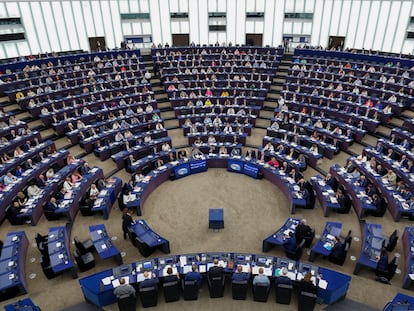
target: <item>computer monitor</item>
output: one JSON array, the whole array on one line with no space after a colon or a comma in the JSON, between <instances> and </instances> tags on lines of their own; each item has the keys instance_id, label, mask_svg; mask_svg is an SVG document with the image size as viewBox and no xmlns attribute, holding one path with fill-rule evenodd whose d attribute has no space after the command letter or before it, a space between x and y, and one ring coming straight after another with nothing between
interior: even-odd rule
<instances>
[{"instance_id":1,"label":"computer monitor","mask_svg":"<svg viewBox=\"0 0 414 311\"><path fill-rule=\"evenodd\" d=\"M152 269L152 265L153 266L151 261L147 261L149 262L144 262L143 265L143 269L147 270Z\"/></svg>"},{"instance_id":2,"label":"computer monitor","mask_svg":"<svg viewBox=\"0 0 414 311\"><path fill-rule=\"evenodd\" d=\"M258 257L256 261L256 264L262 266L266 265L267 259L266 257Z\"/></svg>"},{"instance_id":3,"label":"computer monitor","mask_svg":"<svg viewBox=\"0 0 414 311\"><path fill-rule=\"evenodd\" d=\"M112 268L113 276L116 278L118 278L122 276L131 274L132 272L132 265L130 264L125 264L120 266Z\"/></svg>"}]
</instances>

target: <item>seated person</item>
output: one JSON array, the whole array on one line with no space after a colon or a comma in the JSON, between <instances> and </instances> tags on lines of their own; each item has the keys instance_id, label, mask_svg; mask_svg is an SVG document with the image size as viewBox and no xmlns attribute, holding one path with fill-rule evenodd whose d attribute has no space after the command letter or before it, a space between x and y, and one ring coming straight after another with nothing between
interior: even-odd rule
<instances>
[{"instance_id":1,"label":"seated person","mask_svg":"<svg viewBox=\"0 0 414 311\"><path fill-rule=\"evenodd\" d=\"M31 198L37 195L41 195L42 194L42 190L38 187L34 181L31 181L27 189L27 193L29 198Z\"/></svg>"},{"instance_id":2,"label":"seated person","mask_svg":"<svg viewBox=\"0 0 414 311\"><path fill-rule=\"evenodd\" d=\"M264 270L263 267L260 267L258 271L259 274L254 277L253 280L253 284L254 286L258 284L266 284L270 289L270 281L268 277L264 274Z\"/></svg>"},{"instance_id":3,"label":"seated person","mask_svg":"<svg viewBox=\"0 0 414 311\"><path fill-rule=\"evenodd\" d=\"M210 268L208 272L208 277L211 281L213 277L217 277L218 276L223 277L224 275L224 269L223 267L219 265L219 261L216 257L213 261L213 266L211 267Z\"/></svg>"},{"instance_id":4,"label":"seated person","mask_svg":"<svg viewBox=\"0 0 414 311\"><path fill-rule=\"evenodd\" d=\"M300 281L298 289L299 294L301 294L301 292L305 292L317 294L317 287L313 284L312 280L312 276L311 272L307 272L302 280Z\"/></svg>"},{"instance_id":5,"label":"seated person","mask_svg":"<svg viewBox=\"0 0 414 311\"><path fill-rule=\"evenodd\" d=\"M99 190L96 185L97 184L92 184L90 188L89 193L88 192L86 201L88 206L92 207L98 196L100 191Z\"/></svg>"},{"instance_id":6,"label":"seated person","mask_svg":"<svg viewBox=\"0 0 414 311\"><path fill-rule=\"evenodd\" d=\"M248 273L244 272L243 271L243 267L240 265L238 265L235 272L232 275L232 280L235 281L248 281L250 278L250 268Z\"/></svg>"},{"instance_id":7,"label":"seated person","mask_svg":"<svg viewBox=\"0 0 414 311\"><path fill-rule=\"evenodd\" d=\"M295 252L297 248L298 245L296 241L296 238L291 230L289 232L288 236L284 235L283 240L283 245L285 249L286 250L290 252Z\"/></svg>"},{"instance_id":8,"label":"seated person","mask_svg":"<svg viewBox=\"0 0 414 311\"><path fill-rule=\"evenodd\" d=\"M312 236L313 231L312 230L307 224L307 223L306 219L302 219L300 223L297 226L295 232L296 241L299 245L303 239L307 238L311 238Z\"/></svg>"},{"instance_id":9,"label":"seated person","mask_svg":"<svg viewBox=\"0 0 414 311\"><path fill-rule=\"evenodd\" d=\"M377 260L378 260L376 268L376 275L378 276L382 276L386 277L386 276L388 273L389 265L388 258L388 254L385 248L382 248L379 256L377 256Z\"/></svg>"},{"instance_id":10,"label":"seated person","mask_svg":"<svg viewBox=\"0 0 414 311\"><path fill-rule=\"evenodd\" d=\"M202 276L198 270L196 264L192 264L192 271L188 272L185 276L185 281L197 281L198 288L200 289L202 286Z\"/></svg>"},{"instance_id":11,"label":"seated person","mask_svg":"<svg viewBox=\"0 0 414 311\"><path fill-rule=\"evenodd\" d=\"M81 174L76 170L72 173L71 180L73 185L74 184L82 180L83 178Z\"/></svg>"},{"instance_id":12,"label":"seated person","mask_svg":"<svg viewBox=\"0 0 414 311\"><path fill-rule=\"evenodd\" d=\"M173 269L172 267L168 267L166 273L167 271L167 276L164 277L164 283L178 281L180 278L180 276L178 272L175 274L173 274Z\"/></svg>"},{"instance_id":13,"label":"seated person","mask_svg":"<svg viewBox=\"0 0 414 311\"><path fill-rule=\"evenodd\" d=\"M221 146L219 150L219 155L226 155L228 154L227 149L225 146Z\"/></svg>"},{"instance_id":14,"label":"seated person","mask_svg":"<svg viewBox=\"0 0 414 311\"><path fill-rule=\"evenodd\" d=\"M158 290L158 286L157 286L159 281L158 278L155 273L152 273L152 279L150 273L151 272L145 271L143 275L144 275L144 280L140 283L139 284L139 288L155 287L156 290Z\"/></svg>"},{"instance_id":15,"label":"seated person","mask_svg":"<svg viewBox=\"0 0 414 311\"><path fill-rule=\"evenodd\" d=\"M16 197L14 201L15 202L17 202L19 207L23 208L27 202L28 199L27 198L25 194L23 194L25 193L21 191L19 192L18 192Z\"/></svg>"},{"instance_id":16,"label":"seated person","mask_svg":"<svg viewBox=\"0 0 414 311\"><path fill-rule=\"evenodd\" d=\"M325 248L329 250L329 247L331 251L329 255L329 259L334 262L339 260L343 257L344 253L344 246L338 237L334 237L334 238L331 243L327 242L331 245L324 245Z\"/></svg>"},{"instance_id":17,"label":"seated person","mask_svg":"<svg viewBox=\"0 0 414 311\"><path fill-rule=\"evenodd\" d=\"M281 284L286 284L290 285L292 284L292 280L286 275L288 275L288 271L286 267L283 267L281 270L279 275L276 280L276 285Z\"/></svg>"},{"instance_id":18,"label":"seated person","mask_svg":"<svg viewBox=\"0 0 414 311\"><path fill-rule=\"evenodd\" d=\"M11 185L17 182L18 180L19 179L10 172L7 172L6 176L4 177L3 182L5 186Z\"/></svg>"},{"instance_id":19,"label":"seated person","mask_svg":"<svg viewBox=\"0 0 414 311\"><path fill-rule=\"evenodd\" d=\"M57 208L58 210L58 204L56 198L52 196L49 201L46 207L47 210L51 212L54 212Z\"/></svg>"},{"instance_id":20,"label":"seated person","mask_svg":"<svg viewBox=\"0 0 414 311\"><path fill-rule=\"evenodd\" d=\"M178 153L178 159L187 159L187 154L186 150L180 150Z\"/></svg>"},{"instance_id":21,"label":"seated person","mask_svg":"<svg viewBox=\"0 0 414 311\"><path fill-rule=\"evenodd\" d=\"M273 157L266 163L270 166L275 168L279 168L279 162L275 159L277 158Z\"/></svg>"},{"instance_id":22,"label":"seated person","mask_svg":"<svg viewBox=\"0 0 414 311\"><path fill-rule=\"evenodd\" d=\"M116 287L113 292L114 294L117 298L118 299L126 298L130 296L135 296L135 288L129 284L127 284L124 278L121 278L120 282L120 286Z\"/></svg>"},{"instance_id":23,"label":"seated person","mask_svg":"<svg viewBox=\"0 0 414 311\"><path fill-rule=\"evenodd\" d=\"M195 159L204 155L197 147L194 147L192 151L191 157L194 159Z\"/></svg>"},{"instance_id":24,"label":"seated person","mask_svg":"<svg viewBox=\"0 0 414 311\"><path fill-rule=\"evenodd\" d=\"M29 218L22 217L18 217L18 214L20 214L22 209L17 201L14 201L11 206L6 212L7 217L9 221L12 225L20 225L25 223L26 222L31 222L27 219Z\"/></svg>"}]
</instances>

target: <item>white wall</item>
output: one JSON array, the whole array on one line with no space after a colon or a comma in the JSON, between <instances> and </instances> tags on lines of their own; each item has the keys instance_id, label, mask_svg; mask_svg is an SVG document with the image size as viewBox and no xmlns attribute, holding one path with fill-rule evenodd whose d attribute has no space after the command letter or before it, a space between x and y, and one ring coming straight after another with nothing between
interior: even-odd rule
<instances>
[{"instance_id":1,"label":"white wall","mask_svg":"<svg viewBox=\"0 0 414 311\"><path fill-rule=\"evenodd\" d=\"M0 43L0 58L13 57L20 55L35 54L39 52L80 49L89 50L88 37L104 36L109 48L119 47L125 36L152 36L154 43L172 43L172 34L190 34L190 41L203 44L212 44L216 42L228 42L245 44L245 33L263 34L263 45L278 46L282 41L283 35L294 36L306 36L311 44L326 46L330 36L346 36L345 47L349 47L408 53L414 53L414 40L405 39L410 17L414 15L414 1L406 0L221 0L29 0L13 1L3 0L0 4L0 17L21 17L26 33L26 40ZM226 12L227 31L222 32L208 32L209 21L208 12ZM284 20L284 12L293 13L313 13L313 20ZM150 13L150 19L121 21L120 13ZM189 14L189 19L170 19L170 12L185 12ZM264 12L264 19L246 19L246 12Z\"/></svg>"}]
</instances>

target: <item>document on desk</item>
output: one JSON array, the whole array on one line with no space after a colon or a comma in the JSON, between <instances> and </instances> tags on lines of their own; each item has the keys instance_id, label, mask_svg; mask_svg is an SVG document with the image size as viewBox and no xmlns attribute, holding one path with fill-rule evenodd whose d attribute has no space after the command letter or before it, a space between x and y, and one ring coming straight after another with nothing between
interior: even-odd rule
<instances>
[{"instance_id":1,"label":"document on desk","mask_svg":"<svg viewBox=\"0 0 414 311\"><path fill-rule=\"evenodd\" d=\"M327 289L328 282L322 279L320 279L318 283L318 287L322 289L326 289L325 290Z\"/></svg>"},{"instance_id":2,"label":"document on desk","mask_svg":"<svg viewBox=\"0 0 414 311\"><path fill-rule=\"evenodd\" d=\"M199 265L199 272L202 273L206 273L206 265L202 264L204 265Z\"/></svg>"},{"instance_id":3,"label":"document on desk","mask_svg":"<svg viewBox=\"0 0 414 311\"><path fill-rule=\"evenodd\" d=\"M186 274L190 272L191 270L192 272L192 266L190 265L184 265L183 268L183 274Z\"/></svg>"},{"instance_id":4,"label":"document on desk","mask_svg":"<svg viewBox=\"0 0 414 311\"><path fill-rule=\"evenodd\" d=\"M108 277L104 278L101 280L102 284L106 286L107 285L111 284L111 277Z\"/></svg>"}]
</instances>

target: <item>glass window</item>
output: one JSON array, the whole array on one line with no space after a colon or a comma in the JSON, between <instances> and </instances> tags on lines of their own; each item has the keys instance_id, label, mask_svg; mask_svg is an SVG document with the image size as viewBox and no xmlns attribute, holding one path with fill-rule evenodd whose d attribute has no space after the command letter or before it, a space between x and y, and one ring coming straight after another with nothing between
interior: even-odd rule
<instances>
[{"instance_id":1,"label":"glass window","mask_svg":"<svg viewBox=\"0 0 414 311\"><path fill-rule=\"evenodd\" d=\"M42 2L41 5L43 12L43 16L47 18L48 18L48 27L46 28L49 36L51 47L51 51L61 51L62 49L59 38L58 38L56 30L57 26L54 21L55 21L55 17L52 12L51 7L49 2Z\"/></svg>"},{"instance_id":2,"label":"glass window","mask_svg":"<svg viewBox=\"0 0 414 311\"><path fill-rule=\"evenodd\" d=\"M141 10L141 12L150 12L148 0L140 0L139 3ZM132 0L134 1L136 0Z\"/></svg>"},{"instance_id":3,"label":"glass window","mask_svg":"<svg viewBox=\"0 0 414 311\"><path fill-rule=\"evenodd\" d=\"M93 37L97 36L95 30L94 20L93 20L90 3L82 0L82 8L83 8L82 12L83 12L86 29L87 35L89 37Z\"/></svg>"},{"instance_id":4,"label":"glass window","mask_svg":"<svg viewBox=\"0 0 414 311\"><path fill-rule=\"evenodd\" d=\"M80 48L77 35L77 29L76 27L72 9L71 4L69 1L64 1L63 3L62 1L64 16L65 16L66 24L68 28L68 32L70 48L71 50L78 49Z\"/></svg>"},{"instance_id":5,"label":"glass window","mask_svg":"<svg viewBox=\"0 0 414 311\"><path fill-rule=\"evenodd\" d=\"M377 24L373 46L374 51L375 50L381 50L382 48L382 44L387 25L386 26L386 22L390 13L390 2L388 1L381 1L379 16L379 21Z\"/></svg>"},{"instance_id":6,"label":"glass window","mask_svg":"<svg viewBox=\"0 0 414 311\"><path fill-rule=\"evenodd\" d=\"M31 54L35 54L40 53L41 49L39 45L39 41L37 38L34 25L30 7L28 3L19 3L20 8L22 16L25 16L24 20L24 24L26 33L26 40L28 40L30 48Z\"/></svg>"},{"instance_id":7,"label":"glass window","mask_svg":"<svg viewBox=\"0 0 414 311\"><path fill-rule=\"evenodd\" d=\"M179 12L179 5L178 0L169 0L169 11L172 12Z\"/></svg>"},{"instance_id":8,"label":"glass window","mask_svg":"<svg viewBox=\"0 0 414 311\"><path fill-rule=\"evenodd\" d=\"M305 3L305 12L310 12L310 13L314 12L314 10L315 0L306 0Z\"/></svg>"},{"instance_id":9,"label":"glass window","mask_svg":"<svg viewBox=\"0 0 414 311\"><path fill-rule=\"evenodd\" d=\"M20 17L20 14L18 4L15 2L7 2L6 5L8 16L9 17Z\"/></svg>"},{"instance_id":10,"label":"glass window","mask_svg":"<svg viewBox=\"0 0 414 311\"><path fill-rule=\"evenodd\" d=\"M265 0L256 0L256 6L255 10L260 12L264 12L265 10Z\"/></svg>"},{"instance_id":11,"label":"glass window","mask_svg":"<svg viewBox=\"0 0 414 311\"><path fill-rule=\"evenodd\" d=\"M347 0L344 0L342 3L342 8L340 16L339 23L338 35L347 36L347 30L348 24L350 17L351 1ZM347 42L348 38L346 38L346 40Z\"/></svg>"},{"instance_id":12,"label":"glass window","mask_svg":"<svg viewBox=\"0 0 414 311\"><path fill-rule=\"evenodd\" d=\"M51 5L52 5L51 9L53 14L56 25L56 30L59 42L60 42L61 49L62 51L66 51L70 50L70 47L68 37L67 30L62 12L61 2L52 2Z\"/></svg>"},{"instance_id":13,"label":"glass window","mask_svg":"<svg viewBox=\"0 0 414 311\"><path fill-rule=\"evenodd\" d=\"M120 12L123 13L128 13L130 12L128 2L127 0L118 0L119 5L120 9Z\"/></svg>"},{"instance_id":14,"label":"glass window","mask_svg":"<svg viewBox=\"0 0 414 311\"><path fill-rule=\"evenodd\" d=\"M349 24L347 32L347 36L346 41L347 47L355 47L355 41L358 23L356 22L355 22L358 17L359 12L360 8L360 2L357 2L353 1L352 4Z\"/></svg>"},{"instance_id":15,"label":"glass window","mask_svg":"<svg viewBox=\"0 0 414 311\"><path fill-rule=\"evenodd\" d=\"M354 47L357 48L365 48L365 37L367 22L368 22L369 8L370 4L369 1L363 1L360 10L360 12L358 20L357 33L356 32Z\"/></svg>"},{"instance_id":16,"label":"glass window","mask_svg":"<svg viewBox=\"0 0 414 311\"><path fill-rule=\"evenodd\" d=\"M399 2L392 2L391 9L388 20L386 32L384 38L384 42L382 48L383 51L387 51L400 52L393 49L393 44L395 36L395 32L399 19L399 15L401 3Z\"/></svg>"},{"instance_id":17,"label":"glass window","mask_svg":"<svg viewBox=\"0 0 414 311\"><path fill-rule=\"evenodd\" d=\"M305 4L305 0L297 0L293 1L295 2L295 12L304 12L305 10L304 11Z\"/></svg>"},{"instance_id":18,"label":"glass window","mask_svg":"<svg viewBox=\"0 0 414 311\"><path fill-rule=\"evenodd\" d=\"M96 36L105 36L105 31L102 18L100 6L100 2L98 1L93 1L91 2L92 6L92 11L93 19L95 26L96 32Z\"/></svg>"},{"instance_id":19,"label":"glass window","mask_svg":"<svg viewBox=\"0 0 414 311\"><path fill-rule=\"evenodd\" d=\"M40 45L41 51L44 52L48 51L49 53L51 50L51 48L49 44L49 41L46 30L43 20L43 17L39 2L31 2L30 4L31 8L31 12L32 12L35 23L35 29L37 32L38 38Z\"/></svg>"},{"instance_id":20,"label":"glass window","mask_svg":"<svg viewBox=\"0 0 414 311\"><path fill-rule=\"evenodd\" d=\"M182 12L188 12L189 9L188 0L179 0L179 11Z\"/></svg>"},{"instance_id":21,"label":"glass window","mask_svg":"<svg viewBox=\"0 0 414 311\"><path fill-rule=\"evenodd\" d=\"M1 3L0 1L0 16L1 18L6 17L8 17L6 10L6 5L5 3Z\"/></svg>"},{"instance_id":22,"label":"glass window","mask_svg":"<svg viewBox=\"0 0 414 311\"><path fill-rule=\"evenodd\" d=\"M102 17L104 21L109 21L104 23L106 44L109 48L119 47L119 43L117 44L114 37L114 33L113 29L114 27L112 18L108 1L101 1L100 3L101 7Z\"/></svg>"}]
</instances>

